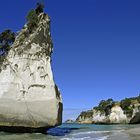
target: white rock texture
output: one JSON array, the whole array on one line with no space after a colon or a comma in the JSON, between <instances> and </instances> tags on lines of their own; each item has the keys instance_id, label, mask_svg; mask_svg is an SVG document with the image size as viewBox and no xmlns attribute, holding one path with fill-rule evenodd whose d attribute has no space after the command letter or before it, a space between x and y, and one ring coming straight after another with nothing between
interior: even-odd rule
<instances>
[{"instance_id":1,"label":"white rock texture","mask_svg":"<svg viewBox=\"0 0 140 140\"><path fill-rule=\"evenodd\" d=\"M87 123L104 124L125 124L132 123L132 124L136 123L136 124L140 123L140 103L137 103L133 104L133 112L131 117L126 114L122 108L118 105L113 106L111 109L109 114L107 116L104 111L100 111L100 110L93 109L89 111L82 112L78 117L76 120L77 123L83 123L81 124Z\"/></svg>"},{"instance_id":2,"label":"white rock texture","mask_svg":"<svg viewBox=\"0 0 140 140\"><path fill-rule=\"evenodd\" d=\"M5 60L1 66L0 79L0 130L2 126L3 127L21 127L37 129L40 128L48 128L56 126L62 123L62 101L60 93L53 79L53 75L51 67L52 40L50 34L50 17L46 14L43 13L39 15L39 20L38 27L31 34L27 35L28 31L28 27L26 24L18 35L7 56Z\"/></svg>"},{"instance_id":3,"label":"white rock texture","mask_svg":"<svg viewBox=\"0 0 140 140\"><path fill-rule=\"evenodd\" d=\"M104 113L103 113L99 111L97 111L93 109L93 116L92 117L93 121L92 119L93 123L102 123L106 122L106 118L107 119Z\"/></svg>"},{"instance_id":4,"label":"white rock texture","mask_svg":"<svg viewBox=\"0 0 140 140\"><path fill-rule=\"evenodd\" d=\"M111 112L109 116L109 119L110 123L114 123L118 124L123 123L128 123L129 122L127 117L125 113L124 115L124 112L120 106L115 106L111 108Z\"/></svg>"}]
</instances>

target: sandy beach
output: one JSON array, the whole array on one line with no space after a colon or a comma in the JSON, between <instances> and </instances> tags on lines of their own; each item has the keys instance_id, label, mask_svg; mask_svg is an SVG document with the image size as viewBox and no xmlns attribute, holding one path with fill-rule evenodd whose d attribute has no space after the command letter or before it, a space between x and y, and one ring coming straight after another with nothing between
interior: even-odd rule
<instances>
[{"instance_id":1,"label":"sandy beach","mask_svg":"<svg viewBox=\"0 0 140 140\"><path fill-rule=\"evenodd\" d=\"M126 130L122 130L121 132L117 133L114 134L107 138L107 140L139 140L140 138L140 127L136 127L138 128L133 128Z\"/></svg>"},{"instance_id":2,"label":"sandy beach","mask_svg":"<svg viewBox=\"0 0 140 140\"><path fill-rule=\"evenodd\" d=\"M134 135L139 136L140 139L140 127L136 128L135 128L127 130L124 132L130 135Z\"/></svg>"}]
</instances>

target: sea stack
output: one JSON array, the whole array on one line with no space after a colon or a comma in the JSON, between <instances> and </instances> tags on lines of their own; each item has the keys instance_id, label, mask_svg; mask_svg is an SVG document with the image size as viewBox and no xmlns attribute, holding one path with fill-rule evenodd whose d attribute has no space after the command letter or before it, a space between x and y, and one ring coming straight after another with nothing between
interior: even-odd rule
<instances>
[{"instance_id":1,"label":"sea stack","mask_svg":"<svg viewBox=\"0 0 140 140\"><path fill-rule=\"evenodd\" d=\"M46 132L47 129L54 127L61 124L62 120L62 110L63 106L61 96L59 90L54 81L51 66L51 57L53 46L50 33L50 19L48 15L44 13L40 13L38 16L38 21L37 26L30 31L28 24L25 24L22 30L18 34L10 50L0 66L0 131L21 132Z\"/></svg>"}]
</instances>

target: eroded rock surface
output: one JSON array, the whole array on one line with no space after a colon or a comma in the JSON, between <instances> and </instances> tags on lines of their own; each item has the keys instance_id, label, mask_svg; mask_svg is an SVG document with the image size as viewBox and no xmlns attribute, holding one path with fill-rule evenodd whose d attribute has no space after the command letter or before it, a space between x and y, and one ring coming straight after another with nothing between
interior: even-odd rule
<instances>
[{"instance_id":1,"label":"eroded rock surface","mask_svg":"<svg viewBox=\"0 0 140 140\"><path fill-rule=\"evenodd\" d=\"M61 124L62 120L62 101L60 93L53 79L53 75L51 67L51 55L53 47L51 38L50 33L50 19L47 14L41 13L39 16L39 22L37 27L30 35L28 32L28 27L26 24L24 27L19 33L7 56L4 61L0 68L1 69L0 76L0 130L2 129L10 131L11 126L13 131L13 127L16 128L15 131L19 130L23 128L23 130L32 131L43 131L51 127Z\"/></svg>"},{"instance_id":2,"label":"eroded rock surface","mask_svg":"<svg viewBox=\"0 0 140 140\"><path fill-rule=\"evenodd\" d=\"M128 124L128 123L132 124L136 124L140 123L140 96L136 97L130 98L127 98L119 102L109 102L109 100L102 102L102 104L99 104L99 106L93 108L92 110L81 112L81 114L77 117L76 122L79 123L85 123L106 124Z\"/></svg>"}]
</instances>

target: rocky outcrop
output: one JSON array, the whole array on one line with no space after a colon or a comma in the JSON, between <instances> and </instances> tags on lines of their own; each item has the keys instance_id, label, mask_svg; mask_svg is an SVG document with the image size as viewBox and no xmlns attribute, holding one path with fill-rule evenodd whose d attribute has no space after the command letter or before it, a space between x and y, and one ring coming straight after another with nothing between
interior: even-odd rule
<instances>
[{"instance_id":1,"label":"rocky outcrop","mask_svg":"<svg viewBox=\"0 0 140 140\"><path fill-rule=\"evenodd\" d=\"M76 120L77 123L87 123L104 124L126 124L130 123L132 124L136 123L140 123L140 101L139 103L140 96L136 97L130 98L127 98L119 102L116 102L111 99L105 100L107 101L102 100L96 108L95 106L92 110L83 112L80 114Z\"/></svg>"},{"instance_id":2,"label":"rocky outcrop","mask_svg":"<svg viewBox=\"0 0 140 140\"><path fill-rule=\"evenodd\" d=\"M28 31L28 25L26 24L22 30L18 34L15 41L10 50L8 54L4 60L0 68L1 69L0 76L0 130L9 131L24 132L28 131L29 132L45 132L48 128L56 126L61 124L62 120L62 101L60 93L53 79L53 75L51 67L51 55L53 47L51 38L50 33L50 17L46 14L42 13L38 16L39 20L37 27L30 34Z\"/></svg>"},{"instance_id":3,"label":"rocky outcrop","mask_svg":"<svg viewBox=\"0 0 140 140\"><path fill-rule=\"evenodd\" d=\"M75 121L70 119L69 119L64 122L65 123L75 123Z\"/></svg>"},{"instance_id":4,"label":"rocky outcrop","mask_svg":"<svg viewBox=\"0 0 140 140\"><path fill-rule=\"evenodd\" d=\"M87 110L89 111L85 111L81 112L81 113L76 120L76 122L81 123L89 124L93 122L92 117L93 119L93 110Z\"/></svg>"},{"instance_id":5,"label":"rocky outcrop","mask_svg":"<svg viewBox=\"0 0 140 140\"><path fill-rule=\"evenodd\" d=\"M131 120L130 119L130 124L140 124L140 112L137 112Z\"/></svg>"},{"instance_id":6,"label":"rocky outcrop","mask_svg":"<svg viewBox=\"0 0 140 140\"><path fill-rule=\"evenodd\" d=\"M130 121L130 124L140 124L140 104L136 102L136 103L132 105L134 106L132 118Z\"/></svg>"},{"instance_id":7,"label":"rocky outcrop","mask_svg":"<svg viewBox=\"0 0 140 140\"><path fill-rule=\"evenodd\" d=\"M128 116L125 114L124 113L124 112L120 106L115 106L111 108L111 112L108 117L109 117L109 123L113 124L112 123L120 124L121 122L121 124L124 123L129 123L130 119L126 117Z\"/></svg>"}]
</instances>

